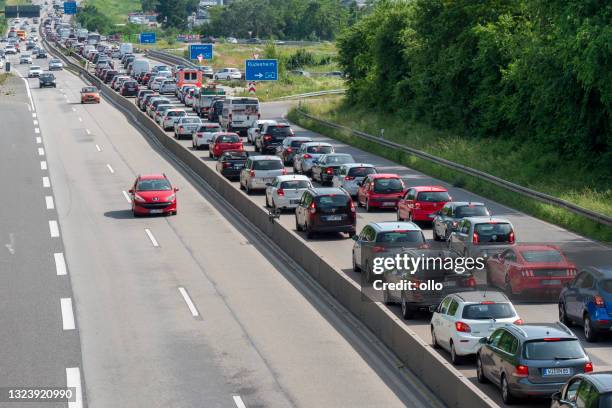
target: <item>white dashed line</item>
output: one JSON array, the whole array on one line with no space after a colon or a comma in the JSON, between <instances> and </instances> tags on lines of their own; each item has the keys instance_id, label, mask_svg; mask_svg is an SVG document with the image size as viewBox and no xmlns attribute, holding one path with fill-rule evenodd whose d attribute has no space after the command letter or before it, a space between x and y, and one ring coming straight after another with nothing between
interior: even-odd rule
<instances>
[{"instance_id":1,"label":"white dashed line","mask_svg":"<svg viewBox=\"0 0 612 408\"><path fill-rule=\"evenodd\" d=\"M78 117L78 119L81 123L83 121L81 117Z\"/></svg>"},{"instance_id":2,"label":"white dashed line","mask_svg":"<svg viewBox=\"0 0 612 408\"><path fill-rule=\"evenodd\" d=\"M113 168L112 168L110 164L105 165L107 166L108 170L112 173L113 173L115 172Z\"/></svg>"},{"instance_id":3,"label":"white dashed line","mask_svg":"<svg viewBox=\"0 0 612 408\"><path fill-rule=\"evenodd\" d=\"M101 152L102 150L102 149L97 143L95 146L98 152Z\"/></svg>"},{"instance_id":4,"label":"white dashed line","mask_svg":"<svg viewBox=\"0 0 612 408\"><path fill-rule=\"evenodd\" d=\"M37 114L36 113L32 113L32 118L36 118L37 116Z\"/></svg>"},{"instance_id":5,"label":"white dashed line","mask_svg":"<svg viewBox=\"0 0 612 408\"><path fill-rule=\"evenodd\" d=\"M55 238L60 236L58 223L54 220L50 220L49 223L50 233L51 237Z\"/></svg>"},{"instance_id":6,"label":"white dashed line","mask_svg":"<svg viewBox=\"0 0 612 408\"><path fill-rule=\"evenodd\" d=\"M36 142L37 144L41 144L42 142L42 138L40 137L36 137Z\"/></svg>"},{"instance_id":7,"label":"white dashed line","mask_svg":"<svg viewBox=\"0 0 612 408\"><path fill-rule=\"evenodd\" d=\"M159 245L156 239L150 230L151 229L145 229L145 233L146 233L151 242L154 247L159 247Z\"/></svg>"},{"instance_id":8,"label":"white dashed line","mask_svg":"<svg viewBox=\"0 0 612 408\"><path fill-rule=\"evenodd\" d=\"M45 161L41 161L40 164L41 170L47 170L47 162Z\"/></svg>"},{"instance_id":9,"label":"white dashed line","mask_svg":"<svg viewBox=\"0 0 612 408\"><path fill-rule=\"evenodd\" d=\"M38 147L38 155L40 156L44 156L45 154L44 148L40 147L39 149Z\"/></svg>"},{"instance_id":10,"label":"white dashed line","mask_svg":"<svg viewBox=\"0 0 612 408\"><path fill-rule=\"evenodd\" d=\"M67 386L69 388L74 388L76 396L75 401L71 402L68 402L68 408L82 408L83 405L82 400L82 395L81 382L80 371L78 367L74 367L72 368L66 368Z\"/></svg>"},{"instance_id":11,"label":"white dashed line","mask_svg":"<svg viewBox=\"0 0 612 408\"><path fill-rule=\"evenodd\" d=\"M234 403L235 403L238 408L246 408L246 406L241 397L239 396L233 396Z\"/></svg>"},{"instance_id":12,"label":"white dashed line","mask_svg":"<svg viewBox=\"0 0 612 408\"><path fill-rule=\"evenodd\" d=\"M124 197L128 203L132 203L130 202L132 201L129 195L126 191L122 191L122 193Z\"/></svg>"},{"instance_id":13,"label":"white dashed line","mask_svg":"<svg viewBox=\"0 0 612 408\"><path fill-rule=\"evenodd\" d=\"M42 177L42 181L44 189L45 188L50 188L51 184L50 183L50 179L47 177Z\"/></svg>"},{"instance_id":14,"label":"white dashed line","mask_svg":"<svg viewBox=\"0 0 612 408\"><path fill-rule=\"evenodd\" d=\"M46 208L49 209L54 209L54 200L52 196L45 196Z\"/></svg>"},{"instance_id":15,"label":"white dashed line","mask_svg":"<svg viewBox=\"0 0 612 408\"><path fill-rule=\"evenodd\" d=\"M32 111L32 109L30 105L28 103L27 107L29 111Z\"/></svg>"},{"instance_id":16,"label":"white dashed line","mask_svg":"<svg viewBox=\"0 0 612 408\"><path fill-rule=\"evenodd\" d=\"M72 111L75 112L76 112L76 110L73 106Z\"/></svg>"},{"instance_id":17,"label":"white dashed line","mask_svg":"<svg viewBox=\"0 0 612 408\"><path fill-rule=\"evenodd\" d=\"M63 330L73 330L76 328L75 323L72 305L72 298L61 298L60 300L62 319L63 326Z\"/></svg>"},{"instance_id":18,"label":"white dashed line","mask_svg":"<svg viewBox=\"0 0 612 408\"><path fill-rule=\"evenodd\" d=\"M38 121L39 120L33 120L34 127L35 126L37 126L39 124Z\"/></svg>"},{"instance_id":19,"label":"white dashed line","mask_svg":"<svg viewBox=\"0 0 612 408\"><path fill-rule=\"evenodd\" d=\"M36 134L40 134L40 130L37 126L34 130Z\"/></svg>"},{"instance_id":20,"label":"white dashed line","mask_svg":"<svg viewBox=\"0 0 612 408\"><path fill-rule=\"evenodd\" d=\"M56 268L56 272L58 276L60 276L67 275L67 271L65 259L63 253L54 253L54 257Z\"/></svg>"},{"instance_id":21,"label":"white dashed line","mask_svg":"<svg viewBox=\"0 0 612 408\"><path fill-rule=\"evenodd\" d=\"M89 136L91 133L92 132L88 129L86 129L86 132Z\"/></svg>"},{"instance_id":22,"label":"white dashed line","mask_svg":"<svg viewBox=\"0 0 612 408\"><path fill-rule=\"evenodd\" d=\"M190 297L184 287L179 287L178 289L189 309L193 317L198 317L199 313Z\"/></svg>"}]
</instances>

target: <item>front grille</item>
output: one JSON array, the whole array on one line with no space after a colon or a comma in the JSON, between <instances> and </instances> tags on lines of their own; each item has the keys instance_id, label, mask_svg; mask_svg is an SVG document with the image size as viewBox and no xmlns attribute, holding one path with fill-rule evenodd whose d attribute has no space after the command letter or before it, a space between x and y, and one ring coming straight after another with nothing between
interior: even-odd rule
<instances>
[{"instance_id":1,"label":"front grille","mask_svg":"<svg viewBox=\"0 0 612 408\"><path fill-rule=\"evenodd\" d=\"M171 205L173 203L167 202L159 202L155 203L143 203L139 205L142 207L148 209L162 209L167 207Z\"/></svg>"},{"instance_id":2,"label":"front grille","mask_svg":"<svg viewBox=\"0 0 612 408\"><path fill-rule=\"evenodd\" d=\"M549 277L547 276L556 277L563 277L568 276L567 271L566 269L537 269L532 272L534 272L534 276L539 277Z\"/></svg>"}]
</instances>

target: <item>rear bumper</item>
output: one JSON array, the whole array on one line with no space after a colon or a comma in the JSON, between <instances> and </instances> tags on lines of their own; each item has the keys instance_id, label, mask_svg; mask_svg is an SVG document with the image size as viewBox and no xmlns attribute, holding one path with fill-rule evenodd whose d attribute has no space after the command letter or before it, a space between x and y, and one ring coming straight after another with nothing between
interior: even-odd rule
<instances>
[{"instance_id":1,"label":"rear bumper","mask_svg":"<svg viewBox=\"0 0 612 408\"><path fill-rule=\"evenodd\" d=\"M547 398L564 387L565 381L545 384L531 382L528 378L522 378L517 381L510 382L509 386L514 395L521 397L538 397Z\"/></svg>"},{"instance_id":2,"label":"rear bumper","mask_svg":"<svg viewBox=\"0 0 612 408\"><path fill-rule=\"evenodd\" d=\"M559 293L563 287L565 283L572 281L572 277L563 276L529 277L528 278L516 276L511 279L514 292L519 292Z\"/></svg>"},{"instance_id":3,"label":"rear bumper","mask_svg":"<svg viewBox=\"0 0 612 408\"><path fill-rule=\"evenodd\" d=\"M430 215L434 214L436 210L414 210L413 213L413 220L418 221L433 221L433 219Z\"/></svg>"},{"instance_id":4,"label":"rear bumper","mask_svg":"<svg viewBox=\"0 0 612 408\"><path fill-rule=\"evenodd\" d=\"M311 231L316 232L326 233L337 232L343 232L347 233L351 232L354 233L356 229L356 226L352 224L340 225L331 225L319 224L315 224L310 226Z\"/></svg>"},{"instance_id":5,"label":"rear bumper","mask_svg":"<svg viewBox=\"0 0 612 408\"><path fill-rule=\"evenodd\" d=\"M383 198L370 198L369 201L369 205L370 207L379 208L388 208L393 209L397 208L397 206L399 199L395 198L396 199L392 198L387 199Z\"/></svg>"}]
</instances>

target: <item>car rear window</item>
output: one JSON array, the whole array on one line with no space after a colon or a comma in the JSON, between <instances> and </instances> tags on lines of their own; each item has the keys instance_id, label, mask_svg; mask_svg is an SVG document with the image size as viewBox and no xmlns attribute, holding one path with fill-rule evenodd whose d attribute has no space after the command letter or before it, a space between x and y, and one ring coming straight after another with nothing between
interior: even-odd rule
<instances>
[{"instance_id":1,"label":"car rear window","mask_svg":"<svg viewBox=\"0 0 612 408\"><path fill-rule=\"evenodd\" d=\"M199 123L202 121L198 118L184 118L183 120L182 118L182 123Z\"/></svg>"},{"instance_id":2,"label":"car rear window","mask_svg":"<svg viewBox=\"0 0 612 408\"><path fill-rule=\"evenodd\" d=\"M601 285L602 290L608 293L612 293L612 280L606 280L602 281L600 285Z\"/></svg>"},{"instance_id":3,"label":"car rear window","mask_svg":"<svg viewBox=\"0 0 612 408\"><path fill-rule=\"evenodd\" d=\"M559 251L552 249L548 250L524 250L520 252L525 261L530 263L547 262L556 263L564 261L563 257Z\"/></svg>"},{"instance_id":4,"label":"car rear window","mask_svg":"<svg viewBox=\"0 0 612 408\"><path fill-rule=\"evenodd\" d=\"M97 88L95 87L85 87L84 89L83 87L83 92L86 93L94 93L98 92Z\"/></svg>"},{"instance_id":5,"label":"car rear window","mask_svg":"<svg viewBox=\"0 0 612 408\"><path fill-rule=\"evenodd\" d=\"M395 193L402 192L404 187L400 179L398 178L381 178L375 180L374 185L373 191L376 193Z\"/></svg>"},{"instance_id":6,"label":"car rear window","mask_svg":"<svg viewBox=\"0 0 612 408\"><path fill-rule=\"evenodd\" d=\"M274 137L285 137L290 136L292 135L291 128L288 126L269 126L267 129L267 133Z\"/></svg>"},{"instance_id":7,"label":"car rear window","mask_svg":"<svg viewBox=\"0 0 612 408\"><path fill-rule=\"evenodd\" d=\"M550 341L539 340L527 342L524 347L524 358L532 360L555 360L578 359L583 358L585 355L581 346L577 339L562 339L555 341Z\"/></svg>"},{"instance_id":8,"label":"car rear window","mask_svg":"<svg viewBox=\"0 0 612 408\"><path fill-rule=\"evenodd\" d=\"M307 141L301 140L292 140L290 146L293 148L297 148L301 146L302 144L306 142Z\"/></svg>"},{"instance_id":9,"label":"car rear window","mask_svg":"<svg viewBox=\"0 0 612 408\"><path fill-rule=\"evenodd\" d=\"M137 185L136 190L139 191L167 191L171 190L171 185L167 180L163 179L147 179L143 180L140 180Z\"/></svg>"},{"instance_id":10,"label":"car rear window","mask_svg":"<svg viewBox=\"0 0 612 408\"><path fill-rule=\"evenodd\" d=\"M349 169L349 170L347 175L351 177L364 177L370 174L375 174L376 172L375 168L371 167L356 167Z\"/></svg>"},{"instance_id":11,"label":"car rear window","mask_svg":"<svg viewBox=\"0 0 612 408\"><path fill-rule=\"evenodd\" d=\"M249 154L245 151L227 151L223 153L224 158L226 158L232 160L237 160L242 159L246 160Z\"/></svg>"},{"instance_id":12,"label":"car rear window","mask_svg":"<svg viewBox=\"0 0 612 408\"><path fill-rule=\"evenodd\" d=\"M186 112L184 111L170 111L172 112L168 112L168 116L172 117L181 116L186 116Z\"/></svg>"},{"instance_id":13,"label":"car rear window","mask_svg":"<svg viewBox=\"0 0 612 408\"><path fill-rule=\"evenodd\" d=\"M511 318L515 315L510 303L481 303L479 304L474 304L466 305L463 310L462 316L464 319L479 320Z\"/></svg>"},{"instance_id":14,"label":"car rear window","mask_svg":"<svg viewBox=\"0 0 612 408\"><path fill-rule=\"evenodd\" d=\"M220 126L201 126L198 131L199 132L206 132L210 133L214 132L218 132L222 130Z\"/></svg>"},{"instance_id":15,"label":"car rear window","mask_svg":"<svg viewBox=\"0 0 612 408\"><path fill-rule=\"evenodd\" d=\"M416 199L417 201L428 202L437 202L450 201L450 197L448 193L446 192L419 192Z\"/></svg>"},{"instance_id":16,"label":"car rear window","mask_svg":"<svg viewBox=\"0 0 612 408\"><path fill-rule=\"evenodd\" d=\"M475 232L478 234L479 242L483 243L490 242L509 242L509 236L512 231L512 227L507 223L481 223L475 225Z\"/></svg>"},{"instance_id":17,"label":"car rear window","mask_svg":"<svg viewBox=\"0 0 612 408\"><path fill-rule=\"evenodd\" d=\"M292 180L290 181L285 181L281 183L281 188L286 189L304 189L309 187L310 183L306 180Z\"/></svg>"},{"instance_id":18,"label":"car rear window","mask_svg":"<svg viewBox=\"0 0 612 408\"><path fill-rule=\"evenodd\" d=\"M224 136L219 136L216 141L218 143L237 143L241 141L239 137L236 135L222 135Z\"/></svg>"},{"instance_id":19,"label":"car rear window","mask_svg":"<svg viewBox=\"0 0 612 408\"><path fill-rule=\"evenodd\" d=\"M467 205L463 206L459 206L455 208L455 217L458 218L477 216L488 216L490 215L486 206L480 205Z\"/></svg>"},{"instance_id":20,"label":"car rear window","mask_svg":"<svg viewBox=\"0 0 612 408\"><path fill-rule=\"evenodd\" d=\"M341 155L343 156L327 156L326 160L327 164L341 164L350 163L354 162L354 160L351 156L347 156Z\"/></svg>"},{"instance_id":21,"label":"car rear window","mask_svg":"<svg viewBox=\"0 0 612 408\"><path fill-rule=\"evenodd\" d=\"M423 235L421 231L409 231L395 230L397 231L382 232L377 235L376 242L385 243L424 243L425 241Z\"/></svg>"},{"instance_id":22,"label":"car rear window","mask_svg":"<svg viewBox=\"0 0 612 408\"><path fill-rule=\"evenodd\" d=\"M253 169L256 170L278 170L283 168L283 163L279 160L255 160L253 163Z\"/></svg>"},{"instance_id":23,"label":"car rear window","mask_svg":"<svg viewBox=\"0 0 612 408\"><path fill-rule=\"evenodd\" d=\"M348 195L340 194L335 194L333 195L324 195L316 197L316 203L318 207L327 208L344 207L348 205L349 199Z\"/></svg>"},{"instance_id":24,"label":"car rear window","mask_svg":"<svg viewBox=\"0 0 612 408\"><path fill-rule=\"evenodd\" d=\"M307 153L320 154L327 154L332 152L332 147L330 146L309 146L307 149Z\"/></svg>"}]
</instances>

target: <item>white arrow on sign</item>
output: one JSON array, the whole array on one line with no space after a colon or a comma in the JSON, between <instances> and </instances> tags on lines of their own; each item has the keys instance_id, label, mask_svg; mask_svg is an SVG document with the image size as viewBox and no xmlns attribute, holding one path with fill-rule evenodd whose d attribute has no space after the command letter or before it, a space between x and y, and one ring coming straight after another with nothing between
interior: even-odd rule
<instances>
[{"instance_id":1,"label":"white arrow on sign","mask_svg":"<svg viewBox=\"0 0 612 408\"><path fill-rule=\"evenodd\" d=\"M261 73L257 73L259 74L254 74L255 77L262 78L263 76L263 74Z\"/></svg>"}]
</instances>

